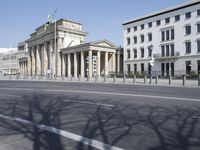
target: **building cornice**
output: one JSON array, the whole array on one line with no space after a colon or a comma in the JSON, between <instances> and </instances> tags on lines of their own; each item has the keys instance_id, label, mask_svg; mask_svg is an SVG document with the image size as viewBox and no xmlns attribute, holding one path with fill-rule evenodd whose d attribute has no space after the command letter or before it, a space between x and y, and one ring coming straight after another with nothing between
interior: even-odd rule
<instances>
[{"instance_id":1,"label":"building cornice","mask_svg":"<svg viewBox=\"0 0 200 150\"><path fill-rule=\"evenodd\" d=\"M173 7L168 8L160 11L149 14L135 19L124 22L122 25L126 25L140 21L154 17L168 13L182 9L192 6L199 4L200 4L200 0L194 0L187 2L183 4L177 5Z\"/></svg>"}]
</instances>

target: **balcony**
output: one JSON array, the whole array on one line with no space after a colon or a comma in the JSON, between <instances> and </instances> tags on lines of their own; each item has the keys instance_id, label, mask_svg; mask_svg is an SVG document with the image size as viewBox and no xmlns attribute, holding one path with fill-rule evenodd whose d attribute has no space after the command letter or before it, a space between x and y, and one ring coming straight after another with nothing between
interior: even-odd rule
<instances>
[{"instance_id":1,"label":"balcony","mask_svg":"<svg viewBox=\"0 0 200 150\"><path fill-rule=\"evenodd\" d=\"M167 55L163 56L159 53L153 55L153 57L157 60L165 60L178 59L179 55L180 57L180 52L175 52L174 55L165 56Z\"/></svg>"}]
</instances>

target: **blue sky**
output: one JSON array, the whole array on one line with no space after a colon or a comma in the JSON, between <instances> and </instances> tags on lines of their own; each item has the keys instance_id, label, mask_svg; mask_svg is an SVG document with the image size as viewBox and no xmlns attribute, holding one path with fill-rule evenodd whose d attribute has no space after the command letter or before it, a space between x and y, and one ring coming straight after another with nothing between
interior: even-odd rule
<instances>
[{"instance_id":1,"label":"blue sky","mask_svg":"<svg viewBox=\"0 0 200 150\"><path fill-rule=\"evenodd\" d=\"M109 40L117 45L122 45L123 41L122 28L122 23L127 20L144 15L151 12L157 11L161 9L181 3L188 0L1 0L0 7L0 47L16 47L18 42L29 38L30 33L34 32L35 28L46 22L48 14L54 12L55 8L58 10L56 15L57 19L62 18L82 23L84 31L89 32L89 34L86 38L86 41L90 41L99 40L104 38Z\"/></svg>"}]
</instances>

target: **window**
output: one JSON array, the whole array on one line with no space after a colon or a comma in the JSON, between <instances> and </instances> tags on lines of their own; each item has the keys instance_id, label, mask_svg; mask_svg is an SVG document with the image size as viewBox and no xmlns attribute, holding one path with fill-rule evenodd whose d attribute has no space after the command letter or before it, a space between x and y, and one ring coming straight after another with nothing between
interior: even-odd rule
<instances>
[{"instance_id":1,"label":"window","mask_svg":"<svg viewBox=\"0 0 200 150\"><path fill-rule=\"evenodd\" d=\"M157 20L156 23L157 27L158 26L161 24L161 20Z\"/></svg>"},{"instance_id":2,"label":"window","mask_svg":"<svg viewBox=\"0 0 200 150\"><path fill-rule=\"evenodd\" d=\"M127 50L127 59L130 59L130 50Z\"/></svg>"},{"instance_id":3,"label":"window","mask_svg":"<svg viewBox=\"0 0 200 150\"><path fill-rule=\"evenodd\" d=\"M165 70L165 63L161 63L161 75L164 76Z\"/></svg>"},{"instance_id":4,"label":"window","mask_svg":"<svg viewBox=\"0 0 200 150\"><path fill-rule=\"evenodd\" d=\"M137 36L135 36L133 37L134 41L134 44L138 43L137 42Z\"/></svg>"},{"instance_id":5,"label":"window","mask_svg":"<svg viewBox=\"0 0 200 150\"><path fill-rule=\"evenodd\" d=\"M197 23L197 33L200 33L200 23Z\"/></svg>"},{"instance_id":6,"label":"window","mask_svg":"<svg viewBox=\"0 0 200 150\"><path fill-rule=\"evenodd\" d=\"M134 73L137 73L137 64L134 64Z\"/></svg>"},{"instance_id":7,"label":"window","mask_svg":"<svg viewBox=\"0 0 200 150\"><path fill-rule=\"evenodd\" d=\"M152 57L152 48L148 47L148 57Z\"/></svg>"},{"instance_id":8,"label":"window","mask_svg":"<svg viewBox=\"0 0 200 150\"><path fill-rule=\"evenodd\" d=\"M197 43L197 51L199 54L200 50L200 40L198 40Z\"/></svg>"},{"instance_id":9,"label":"window","mask_svg":"<svg viewBox=\"0 0 200 150\"><path fill-rule=\"evenodd\" d=\"M175 36L174 38L175 33L174 35L174 29L171 29L171 40L174 40Z\"/></svg>"},{"instance_id":10,"label":"window","mask_svg":"<svg viewBox=\"0 0 200 150\"><path fill-rule=\"evenodd\" d=\"M164 57L165 55L165 46L161 46L161 56Z\"/></svg>"},{"instance_id":11,"label":"window","mask_svg":"<svg viewBox=\"0 0 200 150\"><path fill-rule=\"evenodd\" d=\"M197 71L199 75L200 73L200 60L197 60Z\"/></svg>"},{"instance_id":12,"label":"window","mask_svg":"<svg viewBox=\"0 0 200 150\"><path fill-rule=\"evenodd\" d=\"M169 63L166 63L166 76L169 76L169 69L170 71Z\"/></svg>"},{"instance_id":13,"label":"window","mask_svg":"<svg viewBox=\"0 0 200 150\"><path fill-rule=\"evenodd\" d=\"M137 58L137 49L135 49L133 50L134 54L134 58Z\"/></svg>"},{"instance_id":14,"label":"window","mask_svg":"<svg viewBox=\"0 0 200 150\"><path fill-rule=\"evenodd\" d=\"M131 29L129 28L127 28L127 33L130 33Z\"/></svg>"},{"instance_id":15,"label":"window","mask_svg":"<svg viewBox=\"0 0 200 150\"><path fill-rule=\"evenodd\" d=\"M161 33L161 37L162 41L165 41L165 31L162 31Z\"/></svg>"},{"instance_id":16,"label":"window","mask_svg":"<svg viewBox=\"0 0 200 150\"><path fill-rule=\"evenodd\" d=\"M174 76L174 63L171 63L171 75Z\"/></svg>"},{"instance_id":17,"label":"window","mask_svg":"<svg viewBox=\"0 0 200 150\"><path fill-rule=\"evenodd\" d=\"M191 72L191 61L187 61L185 62L186 66L186 74L190 74Z\"/></svg>"},{"instance_id":18,"label":"window","mask_svg":"<svg viewBox=\"0 0 200 150\"><path fill-rule=\"evenodd\" d=\"M130 38L127 38L127 45L130 45Z\"/></svg>"},{"instance_id":19,"label":"window","mask_svg":"<svg viewBox=\"0 0 200 150\"><path fill-rule=\"evenodd\" d=\"M144 24L141 25L141 30L145 29L144 28Z\"/></svg>"},{"instance_id":20,"label":"window","mask_svg":"<svg viewBox=\"0 0 200 150\"><path fill-rule=\"evenodd\" d=\"M200 9L198 9L197 12L197 16L200 16Z\"/></svg>"},{"instance_id":21,"label":"window","mask_svg":"<svg viewBox=\"0 0 200 150\"><path fill-rule=\"evenodd\" d=\"M191 33L191 25L187 25L186 27L185 25L185 33L186 35L190 35Z\"/></svg>"},{"instance_id":22,"label":"window","mask_svg":"<svg viewBox=\"0 0 200 150\"><path fill-rule=\"evenodd\" d=\"M140 36L141 40L141 43L145 42L144 41L144 35L142 35Z\"/></svg>"},{"instance_id":23,"label":"window","mask_svg":"<svg viewBox=\"0 0 200 150\"><path fill-rule=\"evenodd\" d=\"M168 17L169 18L165 18L165 23L167 23L165 24L170 23L170 18Z\"/></svg>"},{"instance_id":24,"label":"window","mask_svg":"<svg viewBox=\"0 0 200 150\"><path fill-rule=\"evenodd\" d=\"M169 45L166 45L166 56L169 56Z\"/></svg>"},{"instance_id":25,"label":"window","mask_svg":"<svg viewBox=\"0 0 200 150\"><path fill-rule=\"evenodd\" d=\"M137 31L137 26L134 26L134 31Z\"/></svg>"},{"instance_id":26,"label":"window","mask_svg":"<svg viewBox=\"0 0 200 150\"><path fill-rule=\"evenodd\" d=\"M144 56L144 48L139 49L141 50L141 58L145 57Z\"/></svg>"},{"instance_id":27,"label":"window","mask_svg":"<svg viewBox=\"0 0 200 150\"><path fill-rule=\"evenodd\" d=\"M175 56L174 44L172 44L170 45L171 49L171 56Z\"/></svg>"},{"instance_id":28,"label":"window","mask_svg":"<svg viewBox=\"0 0 200 150\"><path fill-rule=\"evenodd\" d=\"M187 19L191 18L191 12L187 12L185 15L185 19Z\"/></svg>"},{"instance_id":29,"label":"window","mask_svg":"<svg viewBox=\"0 0 200 150\"><path fill-rule=\"evenodd\" d=\"M129 74L131 70L130 65L131 64L127 64L127 68L128 74Z\"/></svg>"},{"instance_id":30,"label":"window","mask_svg":"<svg viewBox=\"0 0 200 150\"><path fill-rule=\"evenodd\" d=\"M152 33L148 33L148 41L152 41Z\"/></svg>"},{"instance_id":31,"label":"window","mask_svg":"<svg viewBox=\"0 0 200 150\"><path fill-rule=\"evenodd\" d=\"M187 55L187 53L191 53L191 42L190 41L186 41L185 43L186 53Z\"/></svg>"},{"instance_id":32,"label":"window","mask_svg":"<svg viewBox=\"0 0 200 150\"><path fill-rule=\"evenodd\" d=\"M170 35L169 32L170 34L169 30L166 30L166 40L169 40L170 39Z\"/></svg>"},{"instance_id":33,"label":"window","mask_svg":"<svg viewBox=\"0 0 200 150\"><path fill-rule=\"evenodd\" d=\"M152 26L152 22L149 22L148 25L149 28L153 27Z\"/></svg>"},{"instance_id":34,"label":"window","mask_svg":"<svg viewBox=\"0 0 200 150\"><path fill-rule=\"evenodd\" d=\"M141 73L145 72L144 71L144 63L141 63Z\"/></svg>"},{"instance_id":35,"label":"window","mask_svg":"<svg viewBox=\"0 0 200 150\"><path fill-rule=\"evenodd\" d=\"M161 31L161 41L165 41L174 40L175 38L175 31L172 27L172 29L167 29L163 31Z\"/></svg>"},{"instance_id":36,"label":"window","mask_svg":"<svg viewBox=\"0 0 200 150\"><path fill-rule=\"evenodd\" d=\"M175 21L179 21L180 19L180 15L176 15L175 17Z\"/></svg>"}]
</instances>

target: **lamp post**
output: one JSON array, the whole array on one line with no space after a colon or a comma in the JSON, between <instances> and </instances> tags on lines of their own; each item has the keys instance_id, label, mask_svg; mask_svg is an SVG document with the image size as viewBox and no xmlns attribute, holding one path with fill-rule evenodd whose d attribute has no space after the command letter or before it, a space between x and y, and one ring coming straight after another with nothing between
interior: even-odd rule
<instances>
[{"instance_id":1,"label":"lamp post","mask_svg":"<svg viewBox=\"0 0 200 150\"><path fill-rule=\"evenodd\" d=\"M152 43L149 47L150 51L151 49L151 54L150 67L150 80L149 84L153 83L152 82L152 69L154 65L154 58L152 54L153 50L153 46Z\"/></svg>"},{"instance_id":2,"label":"lamp post","mask_svg":"<svg viewBox=\"0 0 200 150\"><path fill-rule=\"evenodd\" d=\"M57 54L56 56L57 52L56 37L57 37L56 34L57 34L56 29L56 25L57 27L56 23L56 19L55 15L57 11L57 8L54 13L55 14L49 14L48 18L48 22L51 24L54 23L54 51L52 53L52 60L51 69L53 77L57 78L56 77L56 67L57 61L56 63L57 58ZM53 54L55 58L54 60L53 58Z\"/></svg>"}]
</instances>

